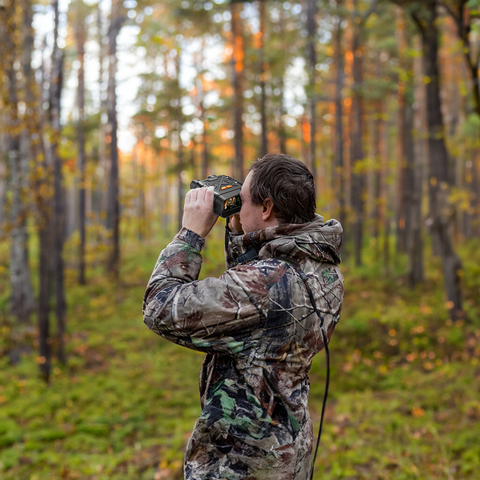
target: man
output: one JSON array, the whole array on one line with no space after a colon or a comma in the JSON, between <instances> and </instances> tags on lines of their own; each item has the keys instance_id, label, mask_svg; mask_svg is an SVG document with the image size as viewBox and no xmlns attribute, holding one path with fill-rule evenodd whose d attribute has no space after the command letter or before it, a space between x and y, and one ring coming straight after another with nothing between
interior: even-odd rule
<instances>
[{"instance_id":1,"label":"man","mask_svg":"<svg viewBox=\"0 0 480 480\"><path fill-rule=\"evenodd\" d=\"M198 281L202 258L200 253L206 237L218 219L213 213L213 187L191 190L186 194L182 229L161 253L147 287L144 300L144 322L154 332L177 344L207 353L200 376L201 414L190 437L185 456L185 479L190 480L308 480L310 471L313 440L313 430L308 410L309 372L313 358L324 346L320 318L315 314L305 285L297 271L298 267L308 276L308 283L323 321L323 332L329 340L339 319L343 297L343 277L338 266L343 227L335 220L325 222L315 211L315 190L313 177L303 163L286 155L269 154L253 163L241 190L242 209L227 227L226 244L227 271L220 277Z\"/></svg>"}]
</instances>

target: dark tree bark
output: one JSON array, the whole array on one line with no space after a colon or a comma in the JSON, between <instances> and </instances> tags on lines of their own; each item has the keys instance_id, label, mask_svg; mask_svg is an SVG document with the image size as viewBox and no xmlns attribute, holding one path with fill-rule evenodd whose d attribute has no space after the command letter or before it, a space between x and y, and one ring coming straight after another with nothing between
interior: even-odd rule
<instances>
[{"instance_id":1,"label":"dark tree bark","mask_svg":"<svg viewBox=\"0 0 480 480\"><path fill-rule=\"evenodd\" d=\"M407 184L412 186L407 192L406 198L407 204L407 216L409 226L407 232L407 250L409 262L408 267L408 285L412 288L423 281L424 275L422 221L421 205L422 203L422 168L415 151L415 144L412 132L414 128L414 115L413 106L409 103L406 110L406 145L407 171L406 178Z\"/></svg>"},{"instance_id":2,"label":"dark tree bark","mask_svg":"<svg viewBox=\"0 0 480 480\"><path fill-rule=\"evenodd\" d=\"M413 182L411 204L411 216L410 221L409 236L407 240L408 266L408 271L407 275L408 285L413 288L417 284L423 282L424 276L424 253L422 203L422 191L425 168L425 160L428 156L428 147L426 139L426 111L425 86L422 81L423 75L423 62L421 57L414 59L413 66L413 73L414 77L413 82L413 105L411 105L412 123L412 127L416 133L412 140L413 146L413 151L409 157L413 159ZM417 43L421 44L419 38ZM421 49L419 45L417 49Z\"/></svg>"},{"instance_id":3,"label":"dark tree bark","mask_svg":"<svg viewBox=\"0 0 480 480\"><path fill-rule=\"evenodd\" d=\"M317 19L316 21L317 7L316 0L307 0L306 10L307 20L307 42L306 51L309 79L308 96L307 94L310 125L310 167L312 175L316 180L316 142L315 138L316 134L316 95L315 91L316 79L316 51L315 47L316 41L316 35Z\"/></svg>"},{"instance_id":4,"label":"dark tree bark","mask_svg":"<svg viewBox=\"0 0 480 480\"><path fill-rule=\"evenodd\" d=\"M375 10L378 2L373 1L368 11L361 15L358 13L357 6L358 0L354 0L354 19L352 45L352 51L354 56L352 69L353 79L352 120L353 127L351 133L351 154L352 176L352 197L354 218L352 227L353 239L353 252L356 266L362 266L363 229L365 210L365 176L362 170L358 167L364 156L362 143L363 139L363 119L364 111L362 87L363 85L363 47L361 41L362 30L367 19Z\"/></svg>"},{"instance_id":5,"label":"dark tree bark","mask_svg":"<svg viewBox=\"0 0 480 480\"><path fill-rule=\"evenodd\" d=\"M279 142L279 149L282 154L287 154L287 135L285 127L284 118L285 114L284 97L285 84L284 71L272 81L278 80L279 93L278 98L278 114L277 131ZM278 25L279 27L281 51L285 52L287 47L285 37L286 33L285 28L284 10L282 5L279 9L279 20Z\"/></svg>"},{"instance_id":6,"label":"dark tree bark","mask_svg":"<svg viewBox=\"0 0 480 480\"><path fill-rule=\"evenodd\" d=\"M397 154L398 163L397 192L396 225L396 244L398 253L405 253L407 246L408 229L407 208L407 193L406 189L410 186L407 180L407 164L409 159L407 157L407 127L406 123L407 119L406 81L400 76L398 84L398 121ZM406 27L402 12L399 8L398 14L397 27L397 39L400 63L400 68L405 71L408 68L406 56L407 42L405 29Z\"/></svg>"},{"instance_id":7,"label":"dark tree bark","mask_svg":"<svg viewBox=\"0 0 480 480\"><path fill-rule=\"evenodd\" d=\"M449 206L448 199L449 187L452 183L448 161L448 154L445 143L445 130L442 116L440 90L440 79L438 69L438 53L437 0L424 0L422 4L411 10L412 17L418 28L422 41L422 47L424 63L424 74L429 80L426 86L426 96L428 135L428 147L429 151L428 166L431 233L439 247L442 264L449 310L453 320L462 317L462 302L460 278L461 263L454 249L450 231L448 214Z\"/></svg>"},{"instance_id":8,"label":"dark tree bark","mask_svg":"<svg viewBox=\"0 0 480 480\"><path fill-rule=\"evenodd\" d=\"M177 231L179 231L182 227L183 212L184 192L182 173L184 167L183 164L183 145L180 134L181 130L181 123L177 120L178 129L176 133L178 134L177 166L177 184L178 188L177 205Z\"/></svg>"},{"instance_id":9,"label":"dark tree bark","mask_svg":"<svg viewBox=\"0 0 480 480\"><path fill-rule=\"evenodd\" d=\"M63 255L64 233L64 219L65 201L63 189L62 161L58 152L58 147L61 131L60 119L61 99L61 91L63 83L64 55L58 46L59 13L58 0L54 0L52 4L55 16L54 33L54 45L52 53L52 68L50 90L50 108L49 113L52 134L50 144L51 157L53 161L54 179L53 210L53 256L55 292L55 310L57 322L56 342L57 356L62 365L66 363L64 347L64 340L66 313L66 302L64 284L64 266Z\"/></svg>"},{"instance_id":10,"label":"dark tree bark","mask_svg":"<svg viewBox=\"0 0 480 480\"><path fill-rule=\"evenodd\" d=\"M341 224L346 228L346 213L344 187L344 161L343 114L343 102L342 93L344 85L344 70L342 50L342 18L339 11L334 19L334 27L332 43L333 43L333 58L335 70L335 181L336 196L338 204L338 218ZM336 4L337 8L342 8L342 0L337 0Z\"/></svg>"},{"instance_id":11,"label":"dark tree bark","mask_svg":"<svg viewBox=\"0 0 480 480\"><path fill-rule=\"evenodd\" d=\"M111 249L107 263L107 270L117 281L119 276L120 248L119 228L120 220L119 187L119 173L117 132L118 128L117 115L116 81L117 63L117 37L122 25L124 21L124 17L120 15L118 0L113 0L110 18L110 25L108 35L109 72L108 83L108 111L110 159L110 167L107 200L107 228L111 233Z\"/></svg>"},{"instance_id":12,"label":"dark tree bark","mask_svg":"<svg viewBox=\"0 0 480 480\"><path fill-rule=\"evenodd\" d=\"M362 255L363 231L365 208L365 177L363 171L358 168L358 164L363 160L363 148L362 144L364 131L363 124L363 99L361 89L363 82L363 53L360 43L360 34L359 29L354 26L353 41L352 49L354 56L352 71L354 86L353 84L354 93L352 101L352 122L353 124L351 142L352 176L352 195L354 218L352 227L355 264L358 266L362 266Z\"/></svg>"},{"instance_id":13,"label":"dark tree bark","mask_svg":"<svg viewBox=\"0 0 480 480\"><path fill-rule=\"evenodd\" d=\"M78 277L80 285L85 285L86 281L85 272L86 218L86 196L85 183L86 179L85 175L86 165L85 138L84 126L85 120L85 98L84 65L86 35L85 28L85 17L83 14L83 1L79 1L79 6L76 10L75 35L77 46L77 53L80 64L78 71L78 83L77 96L78 118L77 132L78 148L78 154L77 161L79 181L78 184L78 193L79 203L78 207L79 217L79 235L80 239L79 248L79 253Z\"/></svg>"},{"instance_id":14,"label":"dark tree bark","mask_svg":"<svg viewBox=\"0 0 480 480\"><path fill-rule=\"evenodd\" d=\"M102 0L99 0L97 8L97 40L98 44L99 78L100 106L100 118L98 135L99 147L99 161L100 171L98 189L97 195L100 200L98 208L100 214L100 218L104 218L103 222L106 226L106 216L108 200L108 196L106 180L109 176L109 164L106 153L106 128L109 126L105 124L103 119L104 115L107 111L107 104L108 96L104 89L104 73L105 51L103 28L103 15L101 7Z\"/></svg>"},{"instance_id":15,"label":"dark tree bark","mask_svg":"<svg viewBox=\"0 0 480 480\"><path fill-rule=\"evenodd\" d=\"M232 79L234 94L233 123L234 123L234 140L235 156L233 168L233 177L242 182L244 178L244 163L243 140L243 81L244 59L244 45L240 12L241 5L237 2L231 2L231 17L232 47L233 51L232 60Z\"/></svg>"},{"instance_id":16,"label":"dark tree bark","mask_svg":"<svg viewBox=\"0 0 480 480\"><path fill-rule=\"evenodd\" d=\"M462 51L472 79L471 87L472 97L474 105L474 110L480 117L480 83L479 78L480 56L480 50L475 51L471 42L470 36L472 32L472 14L471 14L468 0L444 0L437 3L444 6L455 22L458 35L462 43L463 47Z\"/></svg>"},{"instance_id":17,"label":"dark tree bark","mask_svg":"<svg viewBox=\"0 0 480 480\"><path fill-rule=\"evenodd\" d=\"M175 107L175 116L174 125L177 142L177 223L177 231L179 231L182 227L184 196L184 187L182 175L184 168L184 150L181 135L183 127L183 122L181 106L181 91L180 87L181 65L181 52L178 51L175 64L176 70L176 78L175 76L176 89L178 95Z\"/></svg>"},{"instance_id":18,"label":"dark tree bark","mask_svg":"<svg viewBox=\"0 0 480 480\"><path fill-rule=\"evenodd\" d=\"M384 139L384 119L383 121L384 104L382 100L376 100L375 105L375 115L373 139L374 147L374 153L376 168L374 174L373 186L374 194L374 225L373 234L376 241L377 253L379 253L380 239L380 235L382 223L382 219L384 212L384 199L382 196L382 176L383 156L382 147Z\"/></svg>"},{"instance_id":19,"label":"dark tree bark","mask_svg":"<svg viewBox=\"0 0 480 480\"><path fill-rule=\"evenodd\" d=\"M260 99L261 130L261 136L260 157L265 156L268 152L267 127L266 99L265 82L266 73L265 70L265 61L264 57L265 51L265 0L259 0L258 2L260 26L259 29L259 66L258 65L259 73Z\"/></svg>"}]
</instances>

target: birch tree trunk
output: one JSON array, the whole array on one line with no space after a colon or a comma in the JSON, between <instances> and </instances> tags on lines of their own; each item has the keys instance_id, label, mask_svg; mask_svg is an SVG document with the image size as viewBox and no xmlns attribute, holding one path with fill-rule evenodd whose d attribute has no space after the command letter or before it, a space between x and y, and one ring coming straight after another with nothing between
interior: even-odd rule
<instances>
[{"instance_id":1,"label":"birch tree trunk","mask_svg":"<svg viewBox=\"0 0 480 480\"><path fill-rule=\"evenodd\" d=\"M29 149L28 134L20 133L20 118L18 108L19 99L17 73L14 68L18 46L15 39L16 33L19 28L17 11L19 7L16 1L12 0L0 12L0 38L4 46L4 59L8 93L5 99L5 119L7 123L7 133L5 137L11 182L10 229L10 313L20 322L27 322L34 307L34 296L31 281L28 257L28 236L27 225L28 201L27 197L30 154ZM24 15L23 38L25 42L23 56L24 73L29 71L33 45L30 31L32 19L31 6L27 6ZM25 25L29 25L27 31Z\"/></svg>"}]
</instances>

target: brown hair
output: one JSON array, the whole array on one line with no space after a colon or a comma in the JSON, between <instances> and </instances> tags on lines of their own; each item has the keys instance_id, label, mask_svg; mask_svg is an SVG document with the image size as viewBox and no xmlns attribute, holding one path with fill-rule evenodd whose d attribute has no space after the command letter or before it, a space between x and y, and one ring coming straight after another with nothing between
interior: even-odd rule
<instances>
[{"instance_id":1,"label":"brown hair","mask_svg":"<svg viewBox=\"0 0 480 480\"><path fill-rule=\"evenodd\" d=\"M253 162L250 168L252 175L250 189L252 204L261 205L269 197L274 204L274 214L283 223L292 223L299 224L309 222L314 219L316 209L315 188L313 176L304 163L290 156L283 154L268 153L264 157Z\"/></svg>"}]
</instances>

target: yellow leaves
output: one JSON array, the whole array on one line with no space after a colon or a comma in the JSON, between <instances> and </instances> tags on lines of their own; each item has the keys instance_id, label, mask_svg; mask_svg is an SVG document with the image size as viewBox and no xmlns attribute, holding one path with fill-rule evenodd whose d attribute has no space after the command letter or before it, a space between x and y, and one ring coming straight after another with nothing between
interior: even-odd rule
<instances>
[{"instance_id":1,"label":"yellow leaves","mask_svg":"<svg viewBox=\"0 0 480 480\"><path fill-rule=\"evenodd\" d=\"M0 404L4 404L6 401L7 400L5 396L1 395L3 396L0 396Z\"/></svg>"},{"instance_id":2,"label":"yellow leaves","mask_svg":"<svg viewBox=\"0 0 480 480\"><path fill-rule=\"evenodd\" d=\"M447 301L445 304L445 308L447 309L451 309L454 308L454 302L452 301Z\"/></svg>"},{"instance_id":3,"label":"yellow leaves","mask_svg":"<svg viewBox=\"0 0 480 480\"><path fill-rule=\"evenodd\" d=\"M40 356L36 358L36 363L40 365L45 364L46 362L46 358L44 356Z\"/></svg>"},{"instance_id":4,"label":"yellow leaves","mask_svg":"<svg viewBox=\"0 0 480 480\"><path fill-rule=\"evenodd\" d=\"M389 331L389 335L393 337L394 335L395 337L397 333L395 329L390 329Z\"/></svg>"}]
</instances>

